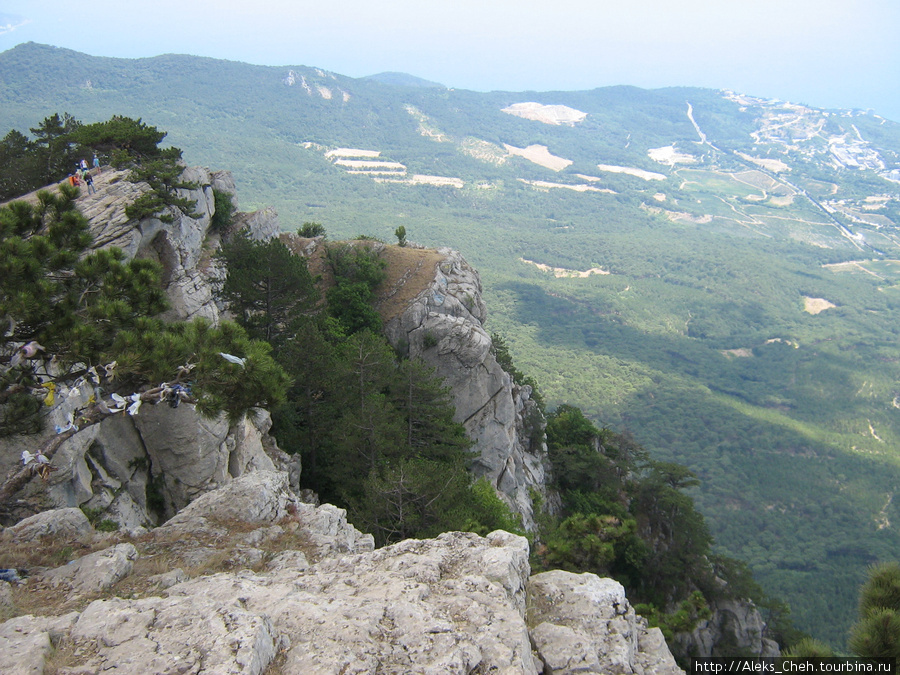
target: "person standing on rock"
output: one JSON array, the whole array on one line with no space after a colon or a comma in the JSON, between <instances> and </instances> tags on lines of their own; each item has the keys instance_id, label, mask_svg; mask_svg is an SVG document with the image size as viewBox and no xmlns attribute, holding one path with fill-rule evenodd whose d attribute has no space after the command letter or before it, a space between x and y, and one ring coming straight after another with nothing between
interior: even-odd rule
<instances>
[{"instance_id":1,"label":"person standing on rock","mask_svg":"<svg viewBox=\"0 0 900 675\"><path fill-rule=\"evenodd\" d=\"M96 153L94 153L93 158L93 169L97 169L98 173L102 172L101 165L100 167L100 162Z\"/></svg>"},{"instance_id":2,"label":"person standing on rock","mask_svg":"<svg viewBox=\"0 0 900 675\"><path fill-rule=\"evenodd\" d=\"M83 174L83 179L87 186L88 190L88 194L96 193L96 189L90 172L85 171Z\"/></svg>"}]
</instances>

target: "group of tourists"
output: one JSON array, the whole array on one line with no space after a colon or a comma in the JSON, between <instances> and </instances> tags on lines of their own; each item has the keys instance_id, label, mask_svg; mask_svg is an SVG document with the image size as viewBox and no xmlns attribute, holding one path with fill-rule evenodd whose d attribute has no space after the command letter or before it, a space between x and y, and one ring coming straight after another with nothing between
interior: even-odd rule
<instances>
[{"instance_id":1,"label":"group of tourists","mask_svg":"<svg viewBox=\"0 0 900 675\"><path fill-rule=\"evenodd\" d=\"M92 194L97 191L93 182L93 178L86 159L82 159L76 164L74 172L69 174L68 179L70 185L75 186L86 185L88 190L88 194ZM102 172L98 156L94 153L93 160L93 168L98 173Z\"/></svg>"}]
</instances>

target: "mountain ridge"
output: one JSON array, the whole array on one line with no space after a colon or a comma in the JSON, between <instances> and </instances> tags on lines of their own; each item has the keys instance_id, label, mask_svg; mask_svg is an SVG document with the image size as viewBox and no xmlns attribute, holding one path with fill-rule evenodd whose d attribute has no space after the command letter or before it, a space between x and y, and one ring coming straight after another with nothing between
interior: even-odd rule
<instances>
[{"instance_id":1,"label":"mountain ridge","mask_svg":"<svg viewBox=\"0 0 900 675\"><path fill-rule=\"evenodd\" d=\"M412 75L404 72L387 71L367 76L361 79L372 80L386 84L391 84L399 86L435 88L447 89L445 85Z\"/></svg>"}]
</instances>

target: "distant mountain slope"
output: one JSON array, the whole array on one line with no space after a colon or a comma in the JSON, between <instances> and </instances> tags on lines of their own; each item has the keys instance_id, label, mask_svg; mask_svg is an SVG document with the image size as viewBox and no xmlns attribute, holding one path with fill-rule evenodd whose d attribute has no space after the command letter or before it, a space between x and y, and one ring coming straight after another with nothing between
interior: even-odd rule
<instances>
[{"instance_id":1,"label":"distant mountain slope","mask_svg":"<svg viewBox=\"0 0 900 675\"><path fill-rule=\"evenodd\" d=\"M695 496L722 550L749 563L768 592L791 602L798 625L840 646L856 610L855 591L867 564L900 551L900 354L900 126L871 113L828 111L731 92L681 87L650 91L621 86L580 92L478 92L387 84L371 78L356 79L301 66L274 68L176 55L136 60L100 58L31 43L0 54L0 134L13 127L25 132L53 112L69 112L87 123L123 113L169 131L168 141L184 149L187 161L232 169L246 209L273 204L287 230L307 221L321 222L335 238L366 233L390 240L401 223L413 242L456 247L481 272L492 331L503 332L521 370L538 379L551 406L565 401L582 407L601 423L630 432L658 457L688 464L704 482Z\"/></svg>"},{"instance_id":2,"label":"distant mountain slope","mask_svg":"<svg viewBox=\"0 0 900 675\"><path fill-rule=\"evenodd\" d=\"M385 72L367 76L366 79L388 84L411 87L438 88L446 88L444 85L411 75L406 73L396 72Z\"/></svg>"}]
</instances>

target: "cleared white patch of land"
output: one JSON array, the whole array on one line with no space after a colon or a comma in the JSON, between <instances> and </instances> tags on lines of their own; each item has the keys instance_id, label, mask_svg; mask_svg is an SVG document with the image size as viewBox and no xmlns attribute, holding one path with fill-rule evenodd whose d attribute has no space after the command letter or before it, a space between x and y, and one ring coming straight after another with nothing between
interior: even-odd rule
<instances>
[{"instance_id":1,"label":"cleared white patch of land","mask_svg":"<svg viewBox=\"0 0 900 675\"><path fill-rule=\"evenodd\" d=\"M405 171L406 166L399 162L387 161L365 160L345 159L341 159L334 162L335 165L342 166L358 170L362 169L381 170L389 169Z\"/></svg>"},{"instance_id":2,"label":"cleared white patch of land","mask_svg":"<svg viewBox=\"0 0 900 675\"><path fill-rule=\"evenodd\" d=\"M602 171L617 173L622 173L634 176L648 181L653 180L665 180L667 177L663 174L657 173L635 168L618 166L614 165L598 164L597 167Z\"/></svg>"},{"instance_id":3,"label":"cleared white patch of land","mask_svg":"<svg viewBox=\"0 0 900 675\"><path fill-rule=\"evenodd\" d=\"M352 158L376 158L380 156L381 152L376 150L369 150L350 148L336 148L325 153L325 157L330 159L335 157Z\"/></svg>"},{"instance_id":4,"label":"cleared white patch of land","mask_svg":"<svg viewBox=\"0 0 900 675\"><path fill-rule=\"evenodd\" d=\"M334 165L342 167L348 174L368 176L378 182L390 182L411 185L428 185L432 186L460 188L464 187L464 181L459 178L416 174L407 176L407 166L399 162L380 159L382 151L351 148L336 148L325 153L325 157L331 160Z\"/></svg>"},{"instance_id":5,"label":"cleared white patch of land","mask_svg":"<svg viewBox=\"0 0 900 675\"><path fill-rule=\"evenodd\" d=\"M556 156L550 153L548 147L543 145L531 145L525 148L518 148L504 143L505 150L511 155L520 156L534 163L558 172L572 164L571 160Z\"/></svg>"},{"instance_id":6,"label":"cleared white patch of land","mask_svg":"<svg viewBox=\"0 0 900 675\"><path fill-rule=\"evenodd\" d=\"M790 169L792 168L782 161L777 159L759 158L743 153L737 152L736 154L742 158L774 173L778 173L792 170Z\"/></svg>"},{"instance_id":7,"label":"cleared white patch of land","mask_svg":"<svg viewBox=\"0 0 900 675\"><path fill-rule=\"evenodd\" d=\"M447 177L416 174L401 179L385 178L379 177L374 179L378 182L388 182L401 183L411 185L427 185L441 187L451 187L459 189L464 187L464 181L456 177Z\"/></svg>"},{"instance_id":8,"label":"cleared white patch of land","mask_svg":"<svg viewBox=\"0 0 900 675\"><path fill-rule=\"evenodd\" d=\"M836 305L825 299L821 298L815 298L804 296L804 311L810 314L815 315L830 308L836 307Z\"/></svg>"},{"instance_id":9,"label":"cleared white patch of land","mask_svg":"<svg viewBox=\"0 0 900 675\"><path fill-rule=\"evenodd\" d=\"M574 270L563 268L554 267L523 258L518 258L521 262L535 266L541 271L553 273L556 278L586 278L595 275L608 275L612 272L599 268L594 268L584 271Z\"/></svg>"},{"instance_id":10,"label":"cleared white patch of land","mask_svg":"<svg viewBox=\"0 0 900 675\"><path fill-rule=\"evenodd\" d=\"M538 189L567 189L579 192L595 192L612 194L616 194L615 191L605 188L599 188L591 185L581 184L567 184L544 181L530 180L519 178L520 182Z\"/></svg>"},{"instance_id":11,"label":"cleared white patch of land","mask_svg":"<svg viewBox=\"0 0 900 675\"><path fill-rule=\"evenodd\" d=\"M562 105L546 105L535 102L523 102L514 104L502 109L502 112L523 118L552 125L564 125L573 126L586 118L588 114L573 108Z\"/></svg>"},{"instance_id":12,"label":"cleared white patch of land","mask_svg":"<svg viewBox=\"0 0 900 675\"><path fill-rule=\"evenodd\" d=\"M677 151L674 145L657 148L648 149L648 156L655 161L666 165L673 166L677 163L688 164L698 162L697 158L689 154Z\"/></svg>"}]
</instances>

